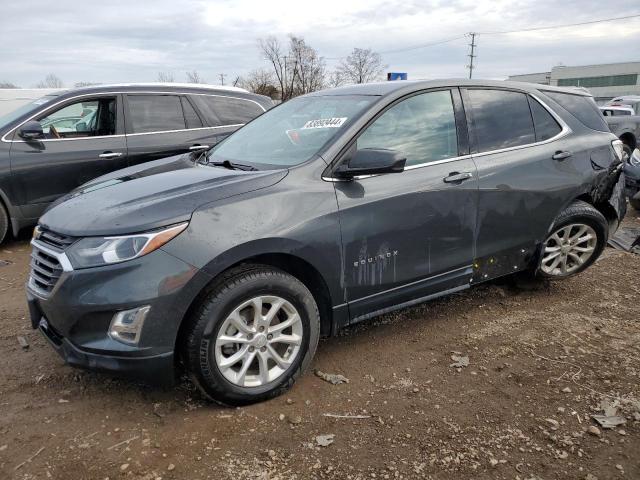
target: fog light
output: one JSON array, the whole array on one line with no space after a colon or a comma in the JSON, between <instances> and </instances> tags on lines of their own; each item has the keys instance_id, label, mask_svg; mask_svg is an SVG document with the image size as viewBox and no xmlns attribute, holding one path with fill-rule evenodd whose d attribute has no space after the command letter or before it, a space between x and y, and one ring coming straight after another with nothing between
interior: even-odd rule
<instances>
[{"instance_id":1,"label":"fog light","mask_svg":"<svg viewBox=\"0 0 640 480\"><path fill-rule=\"evenodd\" d=\"M139 341L143 325L151 306L137 307L139 308L119 312L113 316L109 329L109 336L113 339L129 345L136 345Z\"/></svg>"}]
</instances>

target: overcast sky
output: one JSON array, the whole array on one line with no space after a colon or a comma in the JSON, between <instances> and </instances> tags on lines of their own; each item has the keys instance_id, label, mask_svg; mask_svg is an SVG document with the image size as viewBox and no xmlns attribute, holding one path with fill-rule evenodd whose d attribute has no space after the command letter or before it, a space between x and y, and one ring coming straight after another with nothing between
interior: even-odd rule
<instances>
[{"instance_id":1,"label":"overcast sky","mask_svg":"<svg viewBox=\"0 0 640 480\"><path fill-rule=\"evenodd\" d=\"M155 81L159 71L172 72L176 81L184 81L186 70L197 70L208 83L219 83L218 73L225 73L228 79L265 65L257 46L257 39L271 34L286 39L288 33L301 36L325 58L329 71L338 62L329 58L347 55L353 47L370 48L382 52L438 41L473 31L487 32L580 22L640 13L639 0L422 0L324 0L311 2L302 0L246 0L196 1L156 0L147 2L116 0L103 1L29 0L3 2L0 15L0 81L9 81L24 87L33 86L49 73L56 73L68 87L79 81L106 83L117 82ZM503 78L511 74L547 71L557 64L572 65L640 61L640 18L581 27L504 35L478 35L476 78ZM447 44L382 55L389 71L407 71L411 79L467 76L468 37Z\"/></svg>"}]
</instances>

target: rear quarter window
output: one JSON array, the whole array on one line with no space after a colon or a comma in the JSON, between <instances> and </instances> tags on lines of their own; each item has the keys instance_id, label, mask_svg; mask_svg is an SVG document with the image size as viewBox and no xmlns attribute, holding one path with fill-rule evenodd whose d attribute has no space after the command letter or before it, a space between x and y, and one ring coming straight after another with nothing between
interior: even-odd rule
<instances>
[{"instance_id":1,"label":"rear quarter window","mask_svg":"<svg viewBox=\"0 0 640 480\"><path fill-rule=\"evenodd\" d=\"M199 110L206 116L207 120L211 126L237 125L247 123L255 118L264 112L263 108L255 102L239 98L220 96L199 95L195 97Z\"/></svg>"},{"instance_id":2,"label":"rear quarter window","mask_svg":"<svg viewBox=\"0 0 640 480\"><path fill-rule=\"evenodd\" d=\"M585 96L558 92L544 91L544 94L552 99L570 113L587 127L597 131L608 132L609 128L598 108L593 98Z\"/></svg>"}]
</instances>

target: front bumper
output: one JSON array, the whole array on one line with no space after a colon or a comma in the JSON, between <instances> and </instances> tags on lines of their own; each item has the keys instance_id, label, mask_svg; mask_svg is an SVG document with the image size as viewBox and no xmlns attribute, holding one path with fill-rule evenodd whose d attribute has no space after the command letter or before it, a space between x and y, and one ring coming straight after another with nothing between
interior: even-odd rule
<instances>
[{"instance_id":1,"label":"front bumper","mask_svg":"<svg viewBox=\"0 0 640 480\"><path fill-rule=\"evenodd\" d=\"M174 384L174 353L170 352L144 357L129 357L110 354L116 352L103 351L99 353L87 352L76 346L67 339L59 335L42 316L38 328L43 335L66 363L74 367L117 374L130 379L139 380L155 385L164 386L170 386ZM35 300L29 300L30 308Z\"/></svg>"},{"instance_id":2,"label":"front bumper","mask_svg":"<svg viewBox=\"0 0 640 480\"><path fill-rule=\"evenodd\" d=\"M110 372L158 385L172 385L175 379L174 353L179 327L191 302L208 281L208 276L194 267L159 249L149 255L123 263L94 268L64 271L51 292L45 293L34 286L33 282L27 283L27 295L32 327L39 329L64 360L71 366ZM151 307L143 326L138 344L129 345L111 338L108 333L111 321L117 312L147 305Z\"/></svg>"}]
</instances>

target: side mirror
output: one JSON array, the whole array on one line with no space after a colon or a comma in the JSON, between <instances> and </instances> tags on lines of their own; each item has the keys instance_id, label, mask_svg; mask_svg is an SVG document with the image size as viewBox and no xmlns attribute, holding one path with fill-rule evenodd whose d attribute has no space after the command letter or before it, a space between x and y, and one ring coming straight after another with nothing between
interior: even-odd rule
<instances>
[{"instance_id":1,"label":"side mirror","mask_svg":"<svg viewBox=\"0 0 640 480\"><path fill-rule=\"evenodd\" d=\"M358 176L365 175L373 175L391 173L399 173L404 171L406 160L406 156L397 151L385 149L372 149L357 150L353 156L346 162L342 164L335 170L334 175L339 178L348 179Z\"/></svg>"},{"instance_id":2,"label":"side mirror","mask_svg":"<svg viewBox=\"0 0 640 480\"><path fill-rule=\"evenodd\" d=\"M25 140L32 140L44 138L44 134L42 126L39 121L29 121L22 126L19 131L18 135Z\"/></svg>"}]
</instances>

